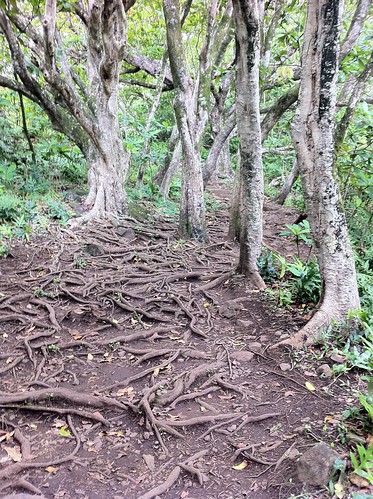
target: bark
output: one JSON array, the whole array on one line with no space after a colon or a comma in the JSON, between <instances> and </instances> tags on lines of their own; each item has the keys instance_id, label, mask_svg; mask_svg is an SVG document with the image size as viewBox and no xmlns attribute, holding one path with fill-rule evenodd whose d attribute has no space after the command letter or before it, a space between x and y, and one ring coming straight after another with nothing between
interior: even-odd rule
<instances>
[{"instance_id":1,"label":"bark","mask_svg":"<svg viewBox=\"0 0 373 499\"><path fill-rule=\"evenodd\" d=\"M261 252L263 230L262 226L263 204L264 198L259 99L260 26L258 0L236 0L233 3L236 23L237 65L236 104L238 132L240 141L240 173L239 177L240 201L240 253L238 270L247 276L249 283L253 286L260 289L265 287L264 283L258 272L257 260Z\"/></svg>"},{"instance_id":2,"label":"bark","mask_svg":"<svg viewBox=\"0 0 373 499\"><path fill-rule=\"evenodd\" d=\"M180 16L180 8L178 0L164 0L163 6L166 23L169 58L175 89L175 99L174 103L175 115L183 152L182 189L180 212L180 228L181 236L201 240L206 240L205 208L204 203L202 173L198 142L193 90L193 83L185 66L186 57L183 50Z\"/></svg>"},{"instance_id":3,"label":"bark","mask_svg":"<svg viewBox=\"0 0 373 499\"><path fill-rule=\"evenodd\" d=\"M352 49L360 35L363 25L368 15L371 4L371 0L359 0L352 20L348 31L345 39L342 45L340 53L340 60L341 62Z\"/></svg>"},{"instance_id":4,"label":"bark","mask_svg":"<svg viewBox=\"0 0 373 499\"><path fill-rule=\"evenodd\" d=\"M336 142L335 144L336 152L337 154L342 145L344 140L350 123L352 119L355 112L356 107L367 84L373 73L373 52L367 64L363 71L357 79L351 91L350 96L348 100L346 108L342 117L338 125L336 133Z\"/></svg>"},{"instance_id":5,"label":"bark","mask_svg":"<svg viewBox=\"0 0 373 499\"><path fill-rule=\"evenodd\" d=\"M126 212L126 203L124 185L129 163L129 155L124 149L118 121L118 94L119 76L126 39L126 23L124 6L121 0L110 2L104 2L100 0L90 0L88 4L89 11L88 18L88 50L87 71L90 85L89 89L95 112L95 136L90 145L89 193L85 204L90 210L85 219L96 219L119 215Z\"/></svg>"},{"instance_id":6,"label":"bark","mask_svg":"<svg viewBox=\"0 0 373 499\"><path fill-rule=\"evenodd\" d=\"M143 149L143 162L140 166L138 174L137 183L139 185L143 184L143 179L146 171L146 167L148 164L148 157L150 153L150 146L151 142L150 131L154 121L157 110L159 106L162 92L163 84L167 69L167 62L168 54L166 49L163 56L162 63L161 73L156 86L156 93L149 115L148 121L145 130L145 137Z\"/></svg>"},{"instance_id":7,"label":"bark","mask_svg":"<svg viewBox=\"0 0 373 499\"><path fill-rule=\"evenodd\" d=\"M182 141L178 140L172 154L171 160L168 164L163 176L160 186L159 193L164 199L168 198L172 180L176 172L181 168L182 156L182 147L181 142Z\"/></svg>"},{"instance_id":8,"label":"bark","mask_svg":"<svg viewBox=\"0 0 373 499\"><path fill-rule=\"evenodd\" d=\"M0 29L4 34L10 50L14 73L21 83L16 86L18 90L38 103L47 113L55 129L69 136L80 148L88 161L88 175L89 193L86 203L90 210L81 221L120 214L125 211L124 181L128 166L128 154L124 151L118 120L118 88L119 72L126 40L126 29L125 8L131 6L134 2L90 0L87 5L80 1L75 4L75 11L87 30L87 56L88 61L87 78L89 84L85 85L69 62L61 35L57 27L57 0L46 0L41 33L33 25L33 19L29 19L17 6L17 2L12 2L12 10L0 8ZM32 62L42 76L36 76L37 72L30 72L19 40L20 38L31 55ZM12 83L2 77L0 84L5 84L11 88ZM58 58L54 57L58 51Z\"/></svg>"},{"instance_id":9,"label":"bark","mask_svg":"<svg viewBox=\"0 0 373 499\"><path fill-rule=\"evenodd\" d=\"M220 129L215 138L212 146L210 150L204 166L203 177L204 185L206 186L210 180L215 171L218 164L218 159L225 144L228 138L234 130L236 123L236 111L235 107L232 107L225 123L224 127Z\"/></svg>"},{"instance_id":10,"label":"bark","mask_svg":"<svg viewBox=\"0 0 373 499\"><path fill-rule=\"evenodd\" d=\"M278 196L275 201L279 204L283 205L291 190L291 189L299 175L299 167L297 159L295 159L293 163L293 166L291 171L282 187L280 192Z\"/></svg>"},{"instance_id":11,"label":"bark","mask_svg":"<svg viewBox=\"0 0 373 499\"><path fill-rule=\"evenodd\" d=\"M322 279L322 295L316 313L303 329L293 339L290 344L297 345L302 344L304 337L317 338L321 329L333 321L344 321L349 311L360 308L353 254L350 243L345 218L340 208L337 188L333 175L334 153L334 127L336 107L336 88L338 72L338 43L340 27L340 0L309 0L303 48L300 99L292 130L293 142L296 149L309 220Z\"/></svg>"},{"instance_id":12,"label":"bark","mask_svg":"<svg viewBox=\"0 0 373 499\"><path fill-rule=\"evenodd\" d=\"M196 147L200 150L203 137L209 117L211 114L211 91L214 69L219 66L233 35L232 26L232 4L231 0L228 1L220 21L218 19L218 4L215 0L211 0L208 12L206 34L203 46L200 53L198 73L194 83L192 104L194 105L195 120L196 124ZM163 196L167 197L172 177L177 169L180 158L177 148L171 162L166 156L164 167L155 176L156 182L162 184L161 191ZM224 89L225 97L230 88ZM228 77L226 81L231 81Z\"/></svg>"}]
</instances>

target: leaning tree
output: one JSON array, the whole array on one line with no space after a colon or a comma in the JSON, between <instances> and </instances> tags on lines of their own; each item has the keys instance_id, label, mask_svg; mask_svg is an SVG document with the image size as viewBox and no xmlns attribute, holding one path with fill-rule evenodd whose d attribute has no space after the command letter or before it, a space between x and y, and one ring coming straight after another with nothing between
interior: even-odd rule
<instances>
[{"instance_id":1,"label":"leaning tree","mask_svg":"<svg viewBox=\"0 0 373 499\"><path fill-rule=\"evenodd\" d=\"M118 118L118 89L119 75L127 39L126 10L134 4L134 0L92 0L60 3L55 0L46 0L43 8L42 3L11 0L1 0L0 5L0 31L5 37L9 50L10 65L3 69L0 84L21 93L35 102L47 113L54 128L68 136L80 148L87 160L89 193L86 201L87 211L82 220L87 220L121 214L126 210L124 183L129 163L128 153L124 149ZM78 47L74 47L70 40L79 37ZM64 33L58 28L64 25Z\"/></svg>"},{"instance_id":2,"label":"leaning tree","mask_svg":"<svg viewBox=\"0 0 373 499\"><path fill-rule=\"evenodd\" d=\"M309 339L317 337L320 329L334 321L344 321L349 311L360 307L354 260L346 222L340 203L336 182L333 175L335 140L335 123L341 8L341 0L309 0L303 46L299 106L293 123L292 132L312 234L322 279L322 294L317 310L311 319L290 342L296 346L302 344L305 337Z\"/></svg>"}]
</instances>

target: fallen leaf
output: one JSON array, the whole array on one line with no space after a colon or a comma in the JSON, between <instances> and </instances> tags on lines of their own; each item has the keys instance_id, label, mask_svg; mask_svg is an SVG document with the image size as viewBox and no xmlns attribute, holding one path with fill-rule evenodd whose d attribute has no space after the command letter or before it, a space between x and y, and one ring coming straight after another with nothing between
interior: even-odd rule
<instances>
[{"instance_id":1,"label":"fallen leaf","mask_svg":"<svg viewBox=\"0 0 373 499\"><path fill-rule=\"evenodd\" d=\"M92 361L94 358L92 354L88 353L87 355L87 359L88 361Z\"/></svg>"},{"instance_id":2,"label":"fallen leaf","mask_svg":"<svg viewBox=\"0 0 373 499\"><path fill-rule=\"evenodd\" d=\"M344 495L343 485L339 483L336 483L334 487L334 489L335 495L339 498L337 499L341 499L345 496Z\"/></svg>"},{"instance_id":3,"label":"fallen leaf","mask_svg":"<svg viewBox=\"0 0 373 499\"><path fill-rule=\"evenodd\" d=\"M310 391L315 391L316 389L313 384L307 381L305 384L306 388Z\"/></svg>"},{"instance_id":4,"label":"fallen leaf","mask_svg":"<svg viewBox=\"0 0 373 499\"><path fill-rule=\"evenodd\" d=\"M56 428L61 428L66 426L66 422L64 420L57 418L53 420L55 421L54 422L52 426Z\"/></svg>"},{"instance_id":5,"label":"fallen leaf","mask_svg":"<svg viewBox=\"0 0 373 499\"><path fill-rule=\"evenodd\" d=\"M143 454L143 458L147 466L150 471L154 471L155 469L155 459L153 455L151 455Z\"/></svg>"},{"instance_id":6,"label":"fallen leaf","mask_svg":"<svg viewBox=\"0 0 373 499\"><path fill-rule=\"evenodd\" d=\"M61 428L60 428L58 432L59 435L63 437L71 437L71 433L69 429L65 426Z\"/></svg>"},{"instance_id":7,"label":"fallen leaf","mask_svg":"<svg viewBox=\"0 0 373 499\"><path fill-rule=\"evenodd\" d=\"M350 482L360 488L370 487L369 486L369 482L365 479L354 473L352 473L349 477Z\"/></svg>"},{"instance_id":8,"label":"fallen leaf","mask_svg":"<svg viewBox=\"0 0 373 499\"><path fill-rule=\"evenodd\" d=\"M50 466L46 468L46 471L49 473L55 473L60 469L57 467Z\"/></svg>"},{"instance_id":9,"label":"fallen leaf","mask_svg":"<svg viewBox=\"0 0 373 499\"><path fill-rule=\"evenodd\" d=\"M153 374L155 377L158 376L159 372L160 372L160 368L156 368L153 373Z\"/></svg>"},{"instance_id":10,"label":"fallen leaf","mask_svg":"<svg viewBox=\"0 0 373 499\"><path fill-rule=\"evenodd\" d=\"M0 442L4 441L5 440L7 442L11 442L12 440L13 434L14 436L14 431L10 432L1 432L4 434L0 436Z\"/></svg>"},{"instance_id":11,"label":"fallen leaf","mask_svg":"<svg viewBox=\"0 0 373 499\"><path fill-rule=\"evenodd\" d=\"M236 470L241 470L245 469L248 465L248 462L245 460L244 460L239 464L232 467L232 468Z\"/></svg>"},{"instance_id":12,"label":"fallen leaf","mask_svg":"<svg viewBox=\"0 0 373 499\"><path fill-rule=\"evenodd\" d=\"M187 491L182 491L180 495L180 498L183 499L184 499L189 496L189 492Z\"/></svg>"},{"instance_id":13,"label":"fallen leaf","mask_svg":"<svg viewBox=\"0 0 373 499\"><path fill-rule=\"evenodd\" d=\"M15 462L20 462L22 458L21 452L20 452L19 448L15 447L9 447L4 445L2 447L6 452L11 459Z\"/></svg>"}]
</instances>

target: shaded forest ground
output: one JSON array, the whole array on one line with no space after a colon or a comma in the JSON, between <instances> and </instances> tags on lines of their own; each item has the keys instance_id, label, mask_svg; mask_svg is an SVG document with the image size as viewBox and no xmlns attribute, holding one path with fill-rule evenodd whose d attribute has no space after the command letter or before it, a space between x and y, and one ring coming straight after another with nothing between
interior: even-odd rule
<instances>
[{"instance_id":1,"label":"shaded forest ground","mask_svg":"<svg viewBox=\"0 0 373 499\"><path fill-rule=\"evenodd\" d=\"M161 498L253 498L258 499L287 498L304 490L295 473L297 457L317 441L335 442L342 456L345 450L337 445L341 410L354 402L352 392L358 382L353 376L336 379L318 376L319 354L313 346L306 351L270 350L270 345L296 332L306 319L299 313L276 309L266 296L248 289L243 277L234 273L238 252L237 245L226 239L228 218L227 205L229 191L221 188L213 190L222 206L208 215L209 243L204 245L178 240L176 220L149 212L144 222L126 221L123 225L91 227L85 230L59 230L55 234L15 247L10 256L0 261L0 381L0 440L0 497L22 488L49 497L125 498L156 497L146 492L165 483L171 487ZM284 256L296 253L295 245L278 235L287 223L293 223L297 215L293 210L266 204L265 243ZM313 497L324 497L325 490L319 489ZM317 389L309 392L306 381ZM232 468L244 462L244 469Z\"/></svg>"}]
</instances>

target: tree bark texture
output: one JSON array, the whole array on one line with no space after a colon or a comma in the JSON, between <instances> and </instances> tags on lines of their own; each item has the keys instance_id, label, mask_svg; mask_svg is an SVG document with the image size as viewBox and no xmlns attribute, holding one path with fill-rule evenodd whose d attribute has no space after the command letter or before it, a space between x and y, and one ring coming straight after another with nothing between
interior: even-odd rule
<instances>
[{"instance_id":1,"label":"tree bark texture","mask_svg":"<svg viewBox=\"0 0 373 499\"><path fill-rule=\"evenodd\" d=\"M124 6L121 0L109 2L100 0L88 0L88 31L89 35L88 46L88 75L90 86L89 90L95 112L96 126L95 140L91 142L90 154L89 187L89 192L86 203L90 210L90 216L94 218L103 218L111 214L122 214L126 212L126 203L124 185L129 163L129 155L124 149L118 121L118 92L119 76L126 40L126 22Z\"/></svg>"},{"instance_id":2,"label":"tree bark texture","mask_svg":"<svg viewBox=\"0 0 373 499\"><path fill-rule=\"evenodd\" d=\"M182 179L182 189L180 213L180 231L182 236L203 241L206 237L205 210L203 192L203 185L201 163L198 144L196 117L193 90L194 86L187 70L182 40L180 17L180 6L178 0L164 0L163 6L166 23L167 37L170 65L175 88L174 110L183 152Z\"/></svg>"},{"instance_id":3,"label":"tree bark texture","mask_svg":"<svg viewBox=\"0 0 373 499\"><path fill-rule=\"evenodd\" d=\"M264 194L259 99L260 24L258 0L236 0L233 2L236 22L237 67L236 100L237 124L240 143L239 149L240 155L240 174L239 178L240 196L240 244L239 271L247 276L248 280L254 287L261 288L265 287L258 271L257 260L261 253L261 249L263 232L262 223Z\"/></svg>"},{"instance_id":4,"label":"tree bark texture","mask_svg":"<svg viewBox=\"0 0 373 499\"><path fill-rule=\"evenodd\" d=\"M302 56L302 68L299 107L294 120L292 131L311 228L322 279L322 294L317 312L308 323L294 339L294 344L303 342L304 336L314 338L319 334L319 330L333 320L338 321L345 320L349 310L354 310L360 307L353 254L350 243L345 218L340 208L337 186L333 176L334 152L334 127L336 107L336 89L338 70L338 57L340 22L340 0L309 0Z\"/></svg>"},{"instance_id":5,"label":"tree bark texture","mask_svg":"<svg viewBox=\"0 0 373 499\"><path fill-rule=\"evenodd\" d=\"M121 0L106 1L102 0L89 0L88 5L79 2L74 10L81 20L81 24L87 31L87 56L88 62L87 77L88 85L84 83L69 61L58 25L57 19L61 12L57 11L57 0L46 0L41 32L18 6L15 1L12 9L0 8L0 28L5 37L9 47L14 73L21 83L14 85L10 79L1 78L0 83L17 90L37 103L47 112L54 128L66 135L76 143L86 157L88 164L88 174L89 194L86 202L90 211L82 217L81 221L121 214L126 208L124 182L128 166L128 154L124 151L118 120L118 87L119 73L126 41L126 27L125 8L134 3ZM31 55L32 64L40 71L30 71L23 48L18 38L18 33Z\"/></svg>"}]
</instances>

